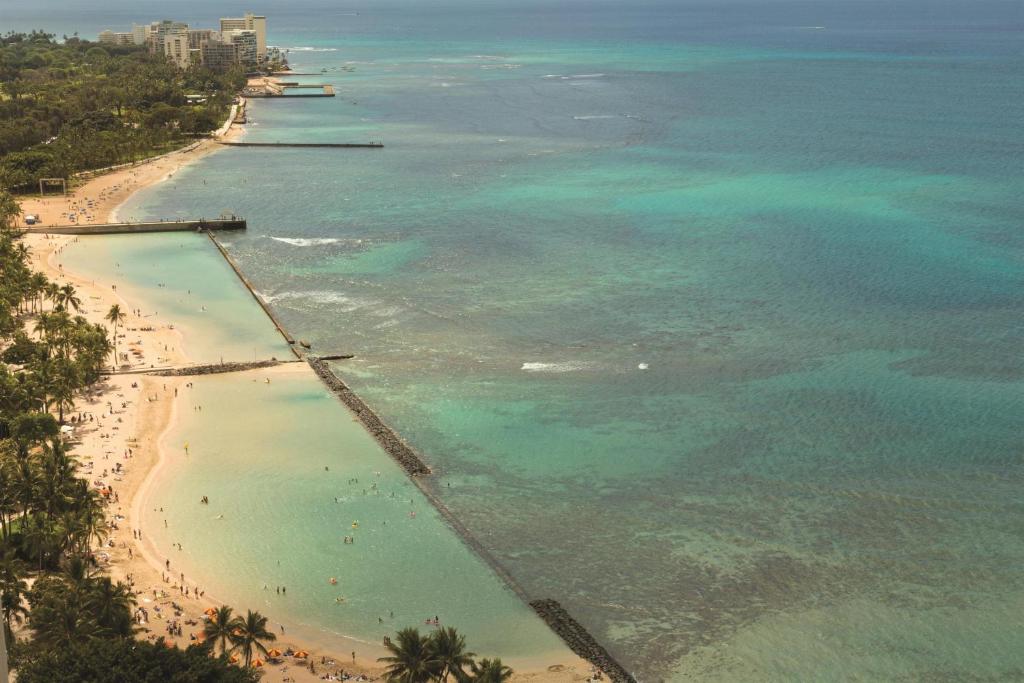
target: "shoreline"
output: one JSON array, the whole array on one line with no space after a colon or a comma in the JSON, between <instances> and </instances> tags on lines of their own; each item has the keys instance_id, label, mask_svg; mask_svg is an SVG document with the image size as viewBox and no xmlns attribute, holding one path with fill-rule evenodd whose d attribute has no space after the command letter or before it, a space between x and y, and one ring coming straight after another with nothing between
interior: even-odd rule
<instances>
[{"instance_id":1,"label":"shoreline","mask_svg":"<svg viewBox=\"0 0 1024 683\"><path fill-rule=\"evenodd\" d=\"M173 390L182 388L186 378L138 374L108 376L79 407L89 411L102 410L105 401L121 400L123 411L112 409L109 416L123 426L126 417L132 433L101 437L99 423L73 448L78 459L85 448L110 448L103 460L121 449L129 469L117 492L124 492L128 499L116 507L117 521L133 530L132 541L122 540L117 533L110 534L115 546L103 549L112 558L105 567L114 579L132 579L141 607L176 602L184 609L177 621L196 620L191 632L201 631L203 609L221 604L213 595L187 599L180 591L195 584L164 579L166 557L161 556L142 524L142 509L147 493L159 484L169 458L164 441L178 423L177 401L170 400ZM116 212L137 191L171 178L177 170L221 148L213 139L198 144L136 165L116 169L88 180L67 197L47 197L23 204L23 214L57 209L99 194L91 215L82 224L104 221L101 210L109 211L109 220L117 220ZM52 279L73 282L90 306L98 305L88 316L98 322L109 303L119 303L127 312L146 302L129 302L114 290L103 290L83 276L66 270L56 261L61 250L79 238L36 233L25 237L39 266ZM184 365L191 361L182 349L183 334L169 324L156 327L145 340L138 328L153 326L153 321L133 314L119 331L119 339L139 335L139 339L133 346L141 350L140 365L153 357L146 354L153 349L175 354L163 364ZM527 668L517 671L515 679L584 680L591 665L566 650L560 653L538 653L535 658L507 660ZM341 638L364 647L363 641L325 631L319 636L308 632L322 630L299 626L273 645L282 650L289 646L297 650L312 644L337 663L333 668L343 668L352 674L379 675L381 668L375 659L357 658L355 664L339 656L325 640ZM319 674L310 674L304 662L300 666L265 667L264 680L278 681L288 676L296 680L319 680ZM182 636L172 638L158 632L165 619L151 620L150 639L163 637L183 647L188 647L190 627L182 625ZM546 670L540 660L569 661ZM314 370L303 364L296 366L316 377ZM145 534L145 541L134 538L136 528ZM237 123L228 127L239 135ZM143 404L142 397L156 397ZM167 594L154 593L152 586ZM348 405L343 407L354 416Z\"/></svg>"},{"instance_id":2,"label":"shoreline","mask_svg":"<svg viewBox=\"0 0 1024 683\"><path fill-rule=\"evenodd\" d=\"M220 140L234 140L244 136L244 128L232 122L223 136L207 138L168 153L94 175L75 187L70 188L66 195L30 196L18 198L22 210L16 222L17 227L29 227L24 222L24 215L36 215L42 221L30 227L43 228L59 225L89 225L121 222L119 214L125 204L136 192L172 178L180 170L221 149Z\"/></svg>"}]
</instances>

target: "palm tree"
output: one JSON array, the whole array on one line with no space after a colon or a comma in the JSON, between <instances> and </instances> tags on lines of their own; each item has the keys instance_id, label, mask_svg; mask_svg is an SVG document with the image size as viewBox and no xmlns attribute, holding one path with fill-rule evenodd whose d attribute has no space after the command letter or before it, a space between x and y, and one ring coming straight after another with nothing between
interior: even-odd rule
<instances>
[{"instance_id":1,"label":"palm tree","mask_svg":"<svg viewBox=\"0 0 1024 683\"><path fill-rule=\"evenodd\" d=\"M113 346L115 358L115 370L117 365L117 331L118 325L122 324L127 317L118 304L113 304L104 319L113 325Z\"/></svg>"},{"instance_id":2,"label":"palm tree","mask_svg":"<svg viewBox=\"0 0 1024 683\"><path fill-rule=\"evenodd\" d=\"M268 619L259 613L248 610L245 617L238 620L232 632L232 640L237 648L241 650L246 666L251 664L253 651L254 649L266 656L268 650L261 641L275 641L277 636L266 628Z\"/></svg>"},{"instance_id":3,"label":"palm tree","mask_svg":"<svg viewBox=\"0 0 1024 683\"><path fill-rule=\"evenodd\" d=\"M5 461L0 461L0 544L10 535L10 527L18 508L18 498L14 486L15 479L12 473L13 465L8 465Z\"/></svg>"},{"instance_id":4,"label":"palm tree","mask_svg":"<svg viewBox=\"0 0 1024 683\"><path fill-rule=\"evenodd\" d=\"M114 583L109 577L100 577L88 580L84 603L91 616L95 619L103 634L109 636L131 636L136 628L131 617L132 611L135 606L135 598L129 586L121 582Z\"/></svg>"},{"instance_id":5,"label":"palm tree","mask_svg":"<svg viewBox=\"0 0 1024 683\"><path fill-rule=\"evenodd\" d=\"M60 287L56 301L57 305L62 306L65 310L69 310L73 309L78 312L81 308L81 300L77 297L75 289L72 284L66 284Z\"/></svg>"},{"instance_id":6,"label":"palm tree","mask_svg":"<svg viewBox=\"0 0 1024 683\"><path fill-rule=\"evenodd\" d=\"M46 276L41 273L37 272L31 275L29 281L29 293L32 297L34 310L42 311L42 302L48 282Z\"/></svg>"},{"instance_id":7,"label":"palm tree","mask_svg":"<svg viewBox=\"0 0 1024 683\"><path fill-rule=\"evenodd\" d=\"M229 643L233 643L235 638L235 630L241 626L241 619L233 615L233 609L225 605L217 608L215 613L211 615L204 627L204 633L206 637L206 642L210 643L215 652L219 645L222 655L235 648L233 644L229 649Z\"/></svg>"},{"instance_id":8,"label":"palm tree","mask_svg":"<svg viewBox=\"0 0 1024 683\"><path fill-rule=\"evenodd\" d=\"M432 650L430 637L421 635L416 628L406 628L397 632L394 640L385 642L385 647L393 654L389 656L378 658L378 662L386 663L385 680L395 683L426 683L440 674L443 666L436 658Z\"/></svg>"},{"instance_id":9,"label":"palm tree","mask_svg":"<svg viewBox=\"0 0 1024 683\"><path fill-rule=\"evenodd\" d=\"M0 609L4 623L6 642L13 643L12 632L12 624L22 622L28 611L23 602L24 595L27 591L27 584L22 577L26 567L15 555L13 549L7 549L0 558Z\"/></svg>"},{"instance_id":10,"label":"palm tree","mask_svg":"<svg viewBox=\"0 0 1024 683\"><path fill-rule=\"evenodd\" d=\"M510 679L513 674L513 670L509 667L502 664L501 659L497 658L493 660L485 658L478 663L473 661L470 666L472 676L470 680L481 683L504 683Z\"/></svg>"},{"instance_id":11,"label":"palm tree","mask_svg":"<svg viewBox=\"0 0 1024 683\"><path fill-rule=\"evenodd\" d=\"M78 514L78 523L82 536L78 541L80 550L87 551L92 540L101 545L109 533L106 525L106 517L97 492L80 485L76 487L79 491L76 497L82 506ZM77 480L84 484L84 480Z\"/></svg>"},{"instance_id":12,"label":"palm tree","mask_svg":"<svg viewBox=\"0 0 1024 683\"><path fill-rule=\"evenodd\" d=\"M462 680L465 676L465 668L473 662L474 653L466 651L465 637L457 632L454 627L445 627L433 633L430 639L430 652L441 668L438 678L446 681L450 674L458 680Z\"/></svg>"},{"instance_id":13,"label":"palm tree","mask_svg":"<svg viewBox=\"0 0 1024 683\"><path fill-rule=\"evenodd\" d=\"M53 302L56 303L60 295L60 286L54 282L48 282L44 289L44 294L45 298L49 299Z\"/></svg>"}]
</instances>

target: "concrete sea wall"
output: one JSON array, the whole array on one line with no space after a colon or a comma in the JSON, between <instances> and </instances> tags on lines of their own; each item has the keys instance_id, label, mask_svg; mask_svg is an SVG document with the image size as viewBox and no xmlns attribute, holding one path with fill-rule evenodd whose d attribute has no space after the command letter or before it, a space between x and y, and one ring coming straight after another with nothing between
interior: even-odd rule
<instances>
[{"instance_id":1,"label":"concrete sea wall","mask_svg":"<svg viewBox=\"0 0 1024 683\"><path fill-rule=\"evenodd\" d=\"M48 234L80 235L131 234L163 232L198 232L212 230L246 230L246 220L234 218L232 219L223 219L176 221L95 224L38 226L23 228L24 232Z\"/></svg>"}]
</instances>

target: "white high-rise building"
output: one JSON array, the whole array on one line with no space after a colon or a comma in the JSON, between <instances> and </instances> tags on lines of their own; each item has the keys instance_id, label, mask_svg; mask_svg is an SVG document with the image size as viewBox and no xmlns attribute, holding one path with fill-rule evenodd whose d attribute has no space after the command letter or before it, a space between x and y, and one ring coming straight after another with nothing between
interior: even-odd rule
<instances>
[{"instance_id":1,"label":"white high-rise building","mask_svg":"<svg viewBox=\"0 0 1024 683\"><path fill-rule=\"evenodd\" d=\"M149 32L149 27L146 25L141 25L133 24L131 32L134 44L139 45L145 45L147 36Z\"/></svg>"},{"instance_id":2,"label":"white high-rise building","mask_svg":"<svg viewBox=\"0 0 1024 683\"><path fill-rule=\"evenodd\" d=\"M253 31L256 37L256 44L257 60L261 63L265 61L267 52L266 39L266 17L261 15L254 15L248 12L244 17L238 18L220 18L220 29L222 33L238 30Z\"/></svg>"},{"instance_id":3,"label":"white high-rise building","mask_svg":"<svg viewBox=\"0 0 1024 683\"><path fill-rule=\"evenodd\" d=\"M185 69L189 67L190 63L190 54L189 33L187 29L184 30L173 30L163 35L163 48L165 56L173 62L178 68Z\"/></svg>"},{"instance_id":4,"label":"white high-rise building","mask_svg":"<svg viewBox=\"0 0 1024 683\"><path fill-rule=\"evenodd\" d=\"M251 30L228 30L221 33L224 42L232 43L236 49L238 63L250 68L255 66L258 62L258 38L256 32Z\"/></svg>"}]
</instances>

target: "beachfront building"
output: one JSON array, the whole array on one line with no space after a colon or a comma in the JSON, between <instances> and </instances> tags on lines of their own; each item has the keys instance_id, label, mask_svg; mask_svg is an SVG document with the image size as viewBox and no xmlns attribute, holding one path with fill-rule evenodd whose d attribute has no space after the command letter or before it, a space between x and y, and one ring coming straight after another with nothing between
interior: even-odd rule
<instances>
[{"instance_id":1,"label":"beachfront building","mask_svg":"<svg viewBox=\"0 0 1024 683\"><path fill-rule=\"evenodd\" d=\"M179 36L184 34L187 46L187 39L188 25L184 23L167 20L163 20L149 25L146 35L146 43L151 54L169 54L165 46L168 36Z\"/></svg>"},{"instance_id":2,"label":"beachfront building","mask_svg":"<svg viewBox=\"0 0 1024 683\"><path fill-rule=\"evenodd\" d=\"M183 69L187 68L192 62L190 57L189 34L187 30L181 31L181 30L166 34L163 39L164 55L179 68Z\"/></svg>"},{"instance_id":3,"label":"beachfront building","mask_svg":"<svg viewBox=\"0 0 1024 683\"><path fill-rule=\"evenodd\" d=\"M203 65L212 70L221 72L229 69L238 64L237 50L236 46L230 43L220 42L218 33L218 40L211 39L204 43L201 48L201 61Z\"/></svg>"},{"instance_id":4,"label":"beachfront building","mask_svg":"<svg viewBox=\"0 0 1024 683\"><path fill-rule=\"evenodd\" d=\"M141 25L133 24L132 29L132 37L134 45L145 45L148 34L148 25Z\"/></svg>"},{"instance_id":5,"label":"beachfront building","mask_svg":"<svg viewBox=\"0 0 1024 683\"><path fill-rule=\"evenodd\" d=\"M134 38L133 33L127 32L113 32L109 30L105 30L98 35L98 42L106 44L123 45L129 45L134 44Z\"/></svg>"},{"instance_id":6,"label":"beachfront building","mask_svg":"<svg viewBox=\"0 0 1024 683\"><path fill-rule=\"evenodd\" d=\"M248 12L244 17L236 18L220 18L220 30L222 34L234 31L253 31L256 36L256 55L258 63L263 63L266 59L267 54L266 31L266 17L261 15L254 15Z\"/></svg>"},{"instance_id":7,"label":"beachfront building","mask_svg":"<svg viewBox=\"0 0 1024 683\"><path fill-rule=\"evenodd\" d=\"M233 31L222 32L223 42L229 43L235 46L237 54L237 63L250 68L254 67L259 63L257 34L253 31L247 30L231 30Z\"/></svg>"},{"instance_id":8,"label":"beachfront building","mask_svg":"<svg viewBox=\"0 0 1024 683\"><path fill-rule=\"evenodd\" d=\"M107 29L99 34L98 42L122 45L146 45L152 54L164 56L179 68L185 69L194 64L200 64L217 71L223 71L239 65L250 70L266 62L269 52L266 44L266 16L248 13L242 18L220 18L220 30L190 28L187 24L167 19L144 25L133 25L131 32L118 33Z\"/></svg>"},{"instance_id":9,"label":"beachfront building","mask_svg":"<svg viewBox=\"0 0 1024 683\"><path fill-rule=\"evenodd\" d=\"M215 32L211 29L189 29L188 32L189 50L201 50L203 43L210 40Z\"/></svg>"}]
</instances>

